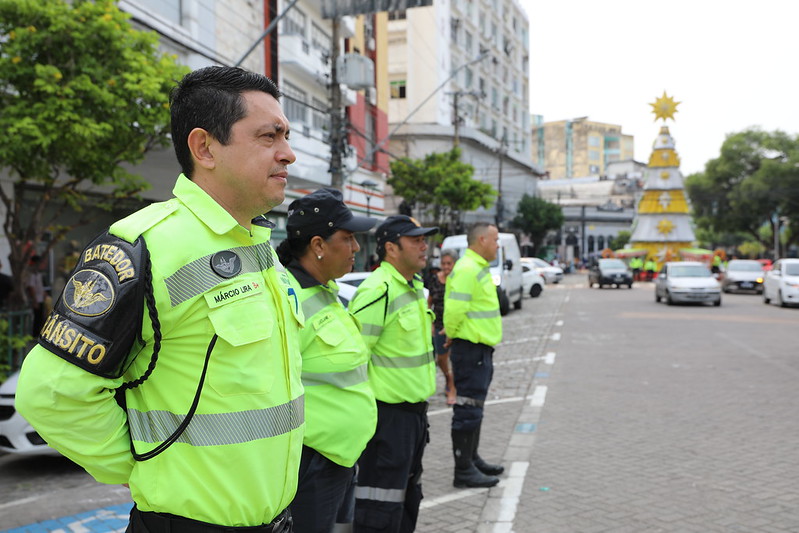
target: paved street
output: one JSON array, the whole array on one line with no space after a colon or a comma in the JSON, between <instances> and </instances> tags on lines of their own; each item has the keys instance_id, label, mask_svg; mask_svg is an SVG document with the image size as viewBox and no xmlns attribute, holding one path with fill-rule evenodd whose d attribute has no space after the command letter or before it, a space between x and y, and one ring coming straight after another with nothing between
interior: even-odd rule
<instances>
[{"instance_id":1,"label":"paved street","mask_svg":"<svg viewBox=\"0 0 799 533\"><path fill-rule=\"evenodd\" d=\"M539 299L525 298L523 309L504 317L505 338L495 354L495 375L482 436L481 453L488 461L502 461L508 470L496 488L462 490L451 488L453 462L449 432L450 413L440 393L431 402L431 442L426 452L423 502L417 531L549 533L602 532L799 532L799 463L796 459L799 360L794 341L799 321L799 310L764 305L757 295L724 295L721 308L655 304L652 284L640 284L632 289L587 289L584 275L575 274L546 289ZM101 486L59 459L10 458L0 456L0 530L107 507L106 517L119 515L119 508L108 507L129 502L123 488ZM40 524L26 531L79 530L65 525L82 520L84 530L108 531L120 525L117 517L104 530L95 513L93 526L87 523L92 517Z\"/></svg>"}]
</instances>

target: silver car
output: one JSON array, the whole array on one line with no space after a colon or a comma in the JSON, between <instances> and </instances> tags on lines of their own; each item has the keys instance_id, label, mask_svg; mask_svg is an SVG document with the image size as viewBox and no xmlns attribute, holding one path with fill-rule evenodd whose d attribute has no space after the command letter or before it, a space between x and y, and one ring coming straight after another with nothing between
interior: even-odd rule
<instances>
[{"instance_id":1,"label":"silver car","mask_svg":"<svg viewBox=\"0 0 799 533\"><path fill-rule=\"evenodd\" d=\"M657 303L665 298L667 304L696 302L701 303L711 303L715 306L721 306L721 287L708 267L704 263L684 261L686 262L668 262L664 264L655 281L655 299Z\"/></svg>"},{"instance_id":2,"label":"silver car","mask_svg":"<svg viewBox=\"0 0 799 533\"><path fill-rule=\"evenodd\" d=\"M721 280L721 286L724 293L735 291L753 291L759 294L763 292L764 274L761 263L755 260L730 260Z\"/></svg>"}]
</instances>

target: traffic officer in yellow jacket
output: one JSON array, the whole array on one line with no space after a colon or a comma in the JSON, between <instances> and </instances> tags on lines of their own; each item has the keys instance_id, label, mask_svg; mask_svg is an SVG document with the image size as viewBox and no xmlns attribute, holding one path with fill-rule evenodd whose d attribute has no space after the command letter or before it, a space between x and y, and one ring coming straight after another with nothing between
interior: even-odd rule
<instances>
[{"instance_id":1,"label":"traffic officer in yellow jacket","mask_svg":"<svg viewBox=\"0 0 799 533\"><path fill-rule=\"evenodd\" d=\"M502 327L497 292L489 270L489 262L496 259L498 247L498 230L496 226L486 223L475 223L467 234L468 247L464 254L456 263L447 281L445 294L444 325L447 337L451 340L451 359L457 396L453 411L451 432L455 462L454 487L489 487L497 484L499 480L496 476L504 471L503 466L486 463L478 454L478 449L484 404L493 374L493 348L502 339Z\"/></svg>"},{"instance_id":2,"label":"traffic officer in yellow jacket","mask_svg":"<svg viewBox=\"0 0 799 533\"><path fill-rule=\"evenodd\" d=\"M432 313L428 308L419 272L425 267L427 246L425 237L439 231L434 227L423 227L413 218L403 215L395 215L387 218L376 230L378 257L383 263L364 280L350 303L350 309L361 322L363 336L370 351L369 380L377 400L378 418L376 431L360 459L356 496L354 532L412 532L415 528L421 497L422 456L428 437L427 400L435 391L436 372L431 339Z\"/></svg>"},{"instance_id":3,"label":"traffic officer in yellow jacket","mask_svg":"<svg viewBox=\"0 0 799 533\"><path fill-rule=\"evenodd\" d=\"M22 369L17 392L17 407L49 444L80 465L103 484L129 484L134 505L128 532L231 532L246 526L248 533L268 533L292 531L288 506L295 494L303 435L303 393L298 339L303 313L293 305L287 278L278 274L270 241L272 224L262 215L283 202L289 166L296 158L288 143L289 126L277 99L281 95L273 82L261 75L230 67L207 67L188 74L171 94L172 140L183 172L177 179L171 200L149 206L112 225L86 248Z\"/></svg>"},{"instance_id":4,"label":"traffic officer in yellow jacket","mask_svg":"<svg viewBox=\"0 0 799 533\"><path fill-rule=\"evenodd\" d=\"M302 379L305 390L305 433L297 494L290 507L296 531L307 533L331 533L337 523L353 522L355 464L375 430L377 412L374 395L368 383L367 366L369 355L358 324L338 299L335 279L352 271L356 252L360 249L354 233L370 230L377 219L355 216L344 203L341 191L324 187L289 204L286 238L277 249L278 257L286 267L292 288L305 317L306 327L300 332L300 348L303 360Z\"/></svg>"}]
</instances>

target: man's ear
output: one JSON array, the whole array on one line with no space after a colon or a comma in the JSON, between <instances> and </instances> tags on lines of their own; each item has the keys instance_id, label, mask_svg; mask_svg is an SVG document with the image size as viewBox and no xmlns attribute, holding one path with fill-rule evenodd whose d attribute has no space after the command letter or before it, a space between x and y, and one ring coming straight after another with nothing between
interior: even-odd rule
<instances>
[{"instance_id":1,"label":"man's ear","mask_svg":"<svg viewBox=\"0 0 799 533\"><path fill-rule=\"evenodd\" d=\"M212 153L211 144L215 142L212 136L205 130L201 128L195 128L189 133L188 140L188 147L197 165L207 169L213 169L215 166L214 154Z\"/></svg>"}]
</instances>

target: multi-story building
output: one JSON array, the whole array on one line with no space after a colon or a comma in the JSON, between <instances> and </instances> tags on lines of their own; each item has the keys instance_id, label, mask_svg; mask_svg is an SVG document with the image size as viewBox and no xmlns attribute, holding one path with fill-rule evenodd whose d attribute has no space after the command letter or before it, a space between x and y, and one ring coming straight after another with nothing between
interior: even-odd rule
<instances>
[{"instance_id":1,"label":"multi-story building","mask_svg":"<svg viewBox=\"0 0 799 533\"><path fill-rule=\"evenodd\" d=\"M388 79L386 75L387 13L375 13L329 19L323 17L320 1L301 0L281 19L277 36L277 73L272 73L284 94L283 107L292 128L292 145L298 160L290 169L290 181L285 206L293 199L323 186L338 185L343 191L345 200L354 211L380 216L384 211L382 190L386 175L389 171L387 154L374 149L377 142L387 134ZM342 109L346 109L338 134L344 137L341 143L335 142L332 102L332 67L336 57L343 58L351 53L367 57L374 68L365 73L370 76L369 87L358 91L346 85L346 72L337 72L336 83L341 96ZM341 184L333 184L331 177L331 145L337 145L342 157ZM283 238L284 220L278 214L276 238ZM278 4L281 14L291 2L281 0ZM337 34L338 50L333 49L333 39Z\"/></svg>"},{"instance_id":2,"label":"multi-story building","mask_svg":"<svg viewBox=\"0 0 799 533\"><path fill-rule=\"evenodd\" d=\"M420 158L432 152L448 151L456 143L462 148L462 160L475 167L475 178L490 184L501 193L504 209L499 218L503 221L511 220L522 194L534 194L537 169L530 158L528 96L528 19L517 0L434 0L432 6L390 13L388 24L388 76L390 83L389 123L392 131L390 149L393 155ZM465 223L477 219L496 220L497 212L495 207L464 216Z\"/></svg>"},{"instance_id":3,"label":"multi-story building","mask_svg":"<svg viewBox=\"0 0 799 533\"><path fill-rule=\"evenodd\" d=\"M605 175L610 162L634 159L634 140L633 136L622 133L622 126L590 121L585 117L544 123L541 115L533 115L532 140L532 158L535 163L544 168L549 179L568 179L577 177Z\"/></svg>"}]
</instances>

